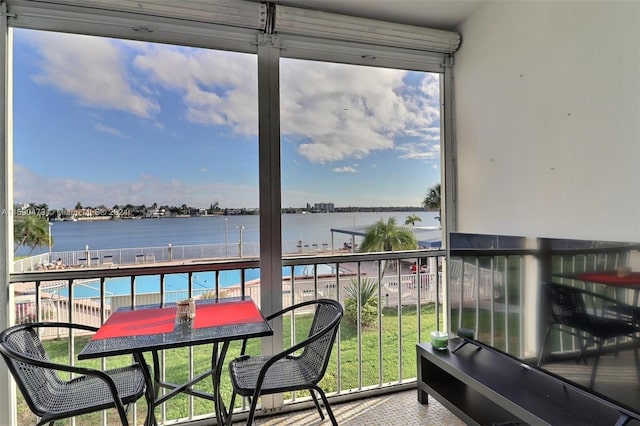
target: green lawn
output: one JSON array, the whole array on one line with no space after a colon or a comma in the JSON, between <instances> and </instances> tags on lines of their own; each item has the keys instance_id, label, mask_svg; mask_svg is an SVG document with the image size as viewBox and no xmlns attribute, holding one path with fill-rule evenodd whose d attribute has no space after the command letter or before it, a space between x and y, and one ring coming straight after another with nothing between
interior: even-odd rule
<instances>
[{"instance_id":1,"label":"green lawn","mask_svg":"<svg viewBox=\"0 0 640 426\"><path fill-rule=\"evenodd\" d=\"M328 393L337 391L337 378L340 371L341 389L357 389L360 384L364 387L416 377L416 342L427 340L429 332L435 329L434 305L422 306L421 317L422 338L418 338L417 310L415 306L402 308L401 325L397 309L385 308L381 319L382 337L382 378L379 374L379 361L378 322L361 333L361 359L359 359L357 327L345 317L341 323L339 340L334 347L331 361L320 387ZM211 345L165 350L166 382L181 383L187 381L190 357L192 357L196 375L210 366ZM164 404L168 419L187 418L190 408L189 396L179 395ZM46 342L47 349L52 359L57 362L66 363L68 358L67 338ZM35 417L31 414L20 396L18 402L19 425L35 425ZM299 340L304 339L311 321L311 315L296 316L295 330ZM198 398L193 398L193 413L197 415L213 413L212 402ZM75 424L92 426L98 423L100 414L77 416ZM231 398L231 387L226 366L222 376L222 394L227 402ZM107 368L114 368L131 362L131 356L107 358ZM247 352L251 354L260 354L260 339L253 339L248 343ZM239 354L241 343L232 343L226 358L226 363ZM142 424L146 411L144 398L137 404L138 424ZM77 361L75 364L100 369L100 360ZM284 330L284 342L290 342L290 319L285 317ZM211 380L204 380L197 385L197 389L210 391L212 386ZM109 423L115 425L119 423L115 410L108 410ZM76 354L82 349L88 338L76 338ZM338 347L340 351L340 370L337 365ZM160 418L162 408L158 407L155 414ZM301 392L298 397L307 397L309 392ZM361 365L362 377L358 378L358 370ZM292 396L285 394L285 399ZM240 407L240 400L235 404Z\"/></svg>"}]
</instances>

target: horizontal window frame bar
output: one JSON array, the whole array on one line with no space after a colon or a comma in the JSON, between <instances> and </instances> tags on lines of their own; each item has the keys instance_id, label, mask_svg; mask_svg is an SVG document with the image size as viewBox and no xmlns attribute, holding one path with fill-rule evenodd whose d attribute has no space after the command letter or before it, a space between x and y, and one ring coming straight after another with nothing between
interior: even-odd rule
<instances>
[{"instance_id":1,"label":"horizontal window frame bar","mask_svg":"<svg viewBox=\"0 0 640 426\"><path fill-rule=\"evenodd\" d=\"M427 52L439 52L452 55L458 48L462 38L457 32L441 30L420 26L408 25L381 20L358 17L282 5L276 5L274 33L279 34L288 34L299 35L360 43L368 43L377 45L411 49Z\"/></svg>"},{"instance_id":2,"label":"horizontal window frame bar","mask_svg":"<svg viewBox=\"0 0 640 426\"><path fill-rule=\"evenodd\" d=\"M34 7L17 2L8 11L8 23L10 27L105 37L206 48L257 54L257 47L260 31L208 23L118 12L102 13L91 13L81 8L56 5L52 8Z\"/></svg>"},{"instance_id":3,"label":"horizontal window frame bar","mask_svg":"<svg viewBox=\"0 0 640 426\"><path fill-rule=\"evenodd\" d=\"M359 43L331 40L289 35L272 36L273 44L280 49L281 58L312 60L359 65L438 73L443 73L451 55L445 53L425 52L399 48L370 45Z\"/></svg>"},{"instance_id":4,"label":"horizontal window frame bar","mask_svg":"<svg viewBox=\"0 0 640 426\"><path fill-rule=\"evenodd\" d=\"M111 14L121 12L150 17L159 17L170 18L181 21L193 21L262 30L266 27L267 11L266 4L252 1L240 0L217 0L213 1L191 0L181 0L177 2L150 0L32 0L27 3L34 7L58 9L64 7L70 7L85 10L89 13ZM24 0L7 0L8 4L24 3Z\"/></svg>"}]
</instances>

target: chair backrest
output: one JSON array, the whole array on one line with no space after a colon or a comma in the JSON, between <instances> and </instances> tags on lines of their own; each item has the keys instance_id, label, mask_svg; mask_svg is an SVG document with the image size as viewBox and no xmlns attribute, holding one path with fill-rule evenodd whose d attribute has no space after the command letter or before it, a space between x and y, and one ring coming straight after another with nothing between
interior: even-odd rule
<instances>
[{"instance_id":1,"label":"chair backrest","mask_svg":"<svg viewBox=\"0 0 640 426\"><path fill-rule=\"evenodd\" d=\"M326 370L340 322L343 315L343 309L341 304L335 300L325 299L319 299L315 301L316 303L316 309L307 339L304 343L304 348L298 359L307 366L309 376L308 381L314 383L320 382Z\"/></svg>"},{"instance_id":2,"label":"chair backrest","mask_svg":"<svg viewBox=\"0 0 640 426\"><path fill-rule=\"evenodd\" d=\"M548 300L554 322L558 324L562 324L583 329L589 329L589 315L587 311L582 291L578 288L562 285L550 283L545 286L546 295Z\"/></svg>"},{"instance_id":3,"label":"chair backrest","mask_svg":"<svg viewBox=\"0 0 640 426\"><path fill-rule=\"evenodd\" d=\"M53 370L45 365L51 362L34 326L26 324L11 327L0 333L0 352L5 360L12 375L31 410L38 416L45 412L46 403L51 394L48 390L61 385L65 382Z\"/></svg>"}]
</instances>

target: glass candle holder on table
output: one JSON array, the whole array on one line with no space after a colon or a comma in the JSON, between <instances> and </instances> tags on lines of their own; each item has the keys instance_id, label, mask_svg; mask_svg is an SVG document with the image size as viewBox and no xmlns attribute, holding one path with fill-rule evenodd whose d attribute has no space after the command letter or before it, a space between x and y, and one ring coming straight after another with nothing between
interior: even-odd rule
<instances>
[{"instance_id":1,"label":"glass candle holder on table","mask_svg":"<svg viewBox=\"0 0 640 426\"><path fill-rule=\"evenodd\" d=\"M447 332L443 331L433 331L430 333L431 337L431 343L433 348L437 350L447 350L448 346L448 342L449 336Z\"/></svg>"},{"instance_id":2,"label":"glass candle holder on table","mask_svg":"<svg viewBox=\"0 0 640 426\"><path fill-rule=\"evenodd\" d=\"M176 302L176 322L179 324L192 322L196 315L195 300L190 298Z\"/></svg>"}]
</instances>

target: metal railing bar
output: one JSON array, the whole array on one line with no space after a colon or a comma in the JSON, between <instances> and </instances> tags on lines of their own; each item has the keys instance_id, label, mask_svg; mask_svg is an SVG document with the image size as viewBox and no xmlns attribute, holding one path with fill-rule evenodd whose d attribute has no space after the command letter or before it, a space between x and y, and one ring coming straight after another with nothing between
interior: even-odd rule
<instances>
[{"instance_id":1,"label":"metal railing bar","mask_svg":"<svg viewBox=\"0 0 640 426\"><path fill-rule=\"evenodd\" d=\"M358 389L362 389L362 363L363 359L362 348L362 287L361 262L357 262L357 279L355 283L357 291L356 292L357 323L359 325L357 328L357 338L358 346L357 350L358 366Z\"/></svg>"},{"instance_id":2,"label":"metal railing bar","mask_svg":"<svg viewBox=\"0 0 640 426\"><path fill-rule=\"evenodd\" d=\"M509 353L509 319L510 297L509 286L510 282L508 274L509 266L509 261L510 257L506 256L504 258L503 282L504 292L504 325L505 351ZM493 294L492 297L493 300Z\"/></svg>"},{"instance_id":3,"label":"metal railing bar","mask_svg":"<svg viewBox=\"0 0 640 426\"><path fill-rule=\"evenodd\" d=\"M402 330L402 306L403 294L402 289L403 285L402 280L400 258L394 261L396 269L396 275L398 286L397 318L398 318L397 326L398 338L398 379L401 383L402 380L403 360L403 353Z\"/></svg>"},{"instance_id":4,"label":"metal railing bar","mask_svg":"<svg viewBox=\"0 0 640 426\"><path fill-rule=\"evenodd\" d=\"M379 296L378 311L378 336L382 336L382 297L381 299L382 291L382 267L381 262L377 262L376 267L378 287ZM384 371L382 359L383 359L383 343L381 337L378 340L378 358L380 361L378 367L378 385L382 387Z\"/></svg>"},{"instance_id":5,"label":"metal railing bar","mask_svg":"<svg viewBox=\"0 0 640 426\"><path fill-rule=\"evenodd\" d=\"M342 389L342 380L341 367L342 363L341 348L341 326L338 330L336 337L337 356L336 357L336 387L337 393L341 393ZM341 300L339 298L340 277L339 273L340 269L340 262L336 260L336 271L335 278L336 296L337 300Z\"/></svg>"}]
</instances>

